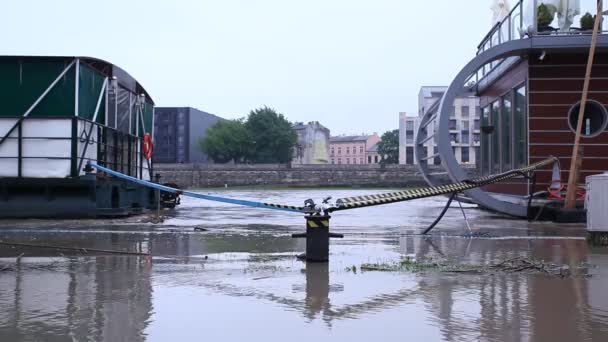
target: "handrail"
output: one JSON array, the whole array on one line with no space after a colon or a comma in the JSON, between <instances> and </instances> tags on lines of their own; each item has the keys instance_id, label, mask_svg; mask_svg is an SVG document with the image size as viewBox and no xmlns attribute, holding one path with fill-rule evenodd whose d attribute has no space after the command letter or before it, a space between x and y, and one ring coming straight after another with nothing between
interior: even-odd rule
<instances>
[{"instance_id":1,"label":"handrail","mask_svg":"<svg viewBox=\"0 0 608 342\"><path fill-rule=\"evenodd\" d=\"M483 47L498 30L507 20L511 20L515 11L519 6L521 12L522 10L523 12L523 0L519 0L518 2L509 13L502 21L496 23L491 29L484 37L481 42L477 47L478 51ZM523 16L521 16L522 18L522 23L523 21Z\"/></svg>"}]
</instances>

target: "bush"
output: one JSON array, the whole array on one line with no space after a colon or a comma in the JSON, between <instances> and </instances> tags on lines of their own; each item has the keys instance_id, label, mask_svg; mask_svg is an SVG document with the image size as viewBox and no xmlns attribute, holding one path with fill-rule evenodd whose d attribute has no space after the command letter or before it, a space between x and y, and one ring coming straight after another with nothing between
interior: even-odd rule
<instances>
[{"instance_id":1,"label":"bush","mask_svg":"<svg viewBox=\"0 0 608 342\"><path fill-rule=\"evenodd\" d=\"M549 26L553 20L553 14L545 4L538 5L537 20L538 30L541 31L546 30Z\"/></svg>"},{"instance_id":2,"label":"bush","mask_svg":"<svg viewBox=\"0 0 608 342\"><path fill-rule=\"evenodd\" d=\"M581 30L585 31L592 30L593 30L595 22L595 16L593 16L588 12L581 17L580 22Z\"/></svg>"}]
</instances>

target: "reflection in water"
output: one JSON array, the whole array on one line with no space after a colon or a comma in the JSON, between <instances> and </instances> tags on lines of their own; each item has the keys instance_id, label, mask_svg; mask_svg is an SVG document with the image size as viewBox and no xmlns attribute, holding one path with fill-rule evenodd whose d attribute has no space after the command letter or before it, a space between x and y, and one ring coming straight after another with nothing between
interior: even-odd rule
<instances>
[{"instance_id":1,"label":"reflection in water","mask_svg":"<svg viewBox=\"0 0 608 342\"><path fill-rule=\"evenodd\" d=\"M172 232L170 227L136 231L129 231L97 226L98 230L86 233L49 230L0 232L0 240L132 251L150 252L154 257L84 255L73 253L62 256L54 250L15 249L0 247L0 341L62 341L66 340L123 341L165 340L177 331L199 340L208 338L201 327L224 334L235 331L234 321L258 332L244 337L253 340L274 340L266 335L271 333L254 315L277 323L273 328L277 335L289 335L293 341L308 341L312 335L321 340L369 341L374 339L393 340L458 341L603 341L608 334L608 249L589 248L584 240L556 238L561 235L582 236L585 232L575 227L535 226L533 235L542 236L547 230L557 237L549 239L525 239L531 231L525 222L503 220L499 222L522 239L473 239L403 235L403 222L415 215L415 224L427 224L430 218L416 215L428 212L429 205L439 207L436 200L422 200L403 210L403 206L376 207L375 216L363 209L346 218L335 217L337 231L346 233L346 238L332 241L330 264L305 264L295 260L294 255L304 250L303 240L290 239L290 233L301 230L302 219L281 221L278 213L269 218L252 211L247 213L255 224L224 227L240 220L234 212L215 207L208 211L191 206L186 211L193 217L212 215L217 221L206 221L207 233L193 233L192 229ZM365 263L398 261L404 255L420 258L442 258L476 264L489 263L522 256L563 264L590 263L592 277L560 278L542 275L510 274L473 274L362 272L346 272L344 268ZM474 226L492 228L486 223L495 220L482 212L476 211L470 215ZM447 218L446 225L452 225L457 232L465 231L461 220ZM225 225L219 230L214 226L218 221ZM388 223L376 218L385 216ZM183 324L189 318L193 323Z\"/></svg>"},{"instance_id":2,"label":"reflection in water","mask_svg":"<svg viewBox=\"0 0 608 342\"><path fill-rule=\"evenodd\" d=\"M604 294L608 284L605 271L595 277L571 277L563 279L548 275L499 274L464 277L444 276L438 277L431 283L426 282L427 277L420 277L426 290L424 297L430 311L434 314L445 339L450 341L467 332L479 331L478 339L499 336L505 341L565 341L600 340L608 335L608 302L597 298L607 298ZM519 256L526 256L560 264L576 265L584 262L603 267L608 265L608 250L590 250L585 240L526 240L473 242L469 240L430 240L407 237L401 240L404 253L420 258L441 256L473 263L487 263ZM455 319L454 310L458 299L462 300L461 313Z\"/></svg>"},{"instance_id":3,"label":"reflection in water","mask_svg":"<svg viewBox=\"0 0 608 342\"><path fill-rule=\"evenodd\" d=\"M319 313L326 313L331 307L329 296L330 289L329 274L329 267L328 263L307 263L306 270L306 292L304 316L313 321Z\"/></svg>"},{"instance_id":4,"label":"reflection in water","mask_svg":"<svg viewBox=\"0 0 608 342\"><path fill-rule=\"evenodd\" d=\"M502 274L462 275L427 273L394 275L391 282L387 281L384 273L370 272L354 274L341 271L331 264L303 263L302 273L285 271L284 276L256 277L280 284L286 280L291 291L272 291L263 284L243 281L231 274L240 261L220 257L224 253L216 254L208 272L184 271L180 264L196 264L202 254L224 248L229 239L216 244L217 236L204 239L194 235L172 236L154 235L139 239L127 234L115 234L114 245L162 252L168 255L185 255L185 257L154 259L155 268L150 258L127 256L106 256L16 259L13 271L0 273L0 341L21 340L34 337L38 340L63 340L66 335L98 341L144 341L149 324L164 324L153 316L153 292L151 278L167 274L167 278L156 277L156 286L183 286L186 293L210 288L216 296L245 297L257 299L257 306L278 305L287 313L297 311L307 325L320 318L328 329L335 329L337 322L359 322L373 316L390 318L391 309L408 310L413 307L429 326L435 327L441 340L555 341L599 340L608 333L608 303L605 299L607 272L596 274L590 278L576 277L563 279L542 275ZM396 248L401 254L423 258L446 258L471 263L488 263L519 256L527 256L554 262L575 264L584 261L604 267L608 264L608 250L590 249L583 240L480 240L445 238L425 239L413 236L400 237L399 246L385 245L387 249ZM249 269L279 269L286 263L285 256L274 257L270 254L245 254ZM259 248L262 238L237 236L232 251ZM279 238L274 248L289 250L301 248ZM346 259L351 245L332 245ZM207 317L214 324L230 324ZM417 328L405 322L406 329ZM175 280L176 284L166 283L166 279Z\"/></svg>"},{"instance_id":5,"label":"reflection in water","mask_svg":"<svg viewBox=\"0 0 608 342\"><path fill-rule=\"evenodd\" d=\"M64 340L69 336L96 341L145 341L143 331L149 323L152 311L151 262L149 258L139 257L114 257L62 258L51 262L47 261L40 263L23 258L17 259L13 271L2 273L0 280L0 341L19 341L23 340L42 341ZM116 270L121 275L116 277Z\"/></svg>"}]
</instances>

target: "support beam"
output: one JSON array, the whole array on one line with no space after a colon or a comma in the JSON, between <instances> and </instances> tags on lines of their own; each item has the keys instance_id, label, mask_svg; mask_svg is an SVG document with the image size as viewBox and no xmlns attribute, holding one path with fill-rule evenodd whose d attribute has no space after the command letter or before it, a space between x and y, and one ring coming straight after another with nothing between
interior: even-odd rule
<instances>
[{"instance_id":1,"label":"support beam","mask_svg":"<svg viewBox=\"0 0 608 342\"><path fill-rule=\"evenodd\" d=\"M572 209L576 207L576 193L578 182L578 177L580 170L579 160L581 157L579 153L579 149L582 131L583 120L587 101L590 82L596 47L599 28L602 16L603 6L603 0L598 0L597 13L594 25L594 27L588 59L582 94L581 104L578 116L575 138L572 154L571 164L569 174L567 193L566 197L565 208Z\"/></svg>"},{"instance_id":2,"label":"support beam","mask_svg":"<svg viewBox=\"0 0 608 342\"><path fill-rule=\"evenodd\" d=\"M79 81L80 63L80 59L78 58L74 61L76 62L75 75L75 90L74 95L75 93L74 100L74 114L77 118L79 115Z\"/></svg>"},{"instance_id":3,"label":"support beam","mask_svg":"<svg viewBox=\"0 0 608 342\"><path fill-rule=\"evenodd\" d=\"M95 110L90 128L86 134L86 138L85 142L78 166L78 173L79 175L82 168L83 162L85 157L92 134L92 130L96 127L95 125L99 112L101 102L103 98L106 93L106 89L108 84L108 78L106 77L103 82L101 90L97 101ZM99 144L99 136L97 142Z\"/></svg>"}]
</instances>

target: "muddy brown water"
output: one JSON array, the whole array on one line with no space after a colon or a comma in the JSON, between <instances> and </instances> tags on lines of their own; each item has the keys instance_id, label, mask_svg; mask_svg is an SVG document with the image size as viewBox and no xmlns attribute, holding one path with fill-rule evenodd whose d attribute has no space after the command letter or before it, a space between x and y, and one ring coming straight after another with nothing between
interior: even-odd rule
<instances>
[{"instance_id":1,"label":"muddy brown water","mask_svg":"<svg viewBox=\"0 0 608 342\"><path fill-rule=\"evenodd\" d=\"M24 220L0 221L0 240L5 241L151 253L151 256L127 256L33 248L0 246L0 341L373 341L608 341L608 249L588 246L583 226L525 222L495 215L464 205L473 231L487 234L485 238L470 238L460 210L456 204L428 239L416 235L438 215L446 199L434 198L338 213L331 219L331 230L345 234L345 238L332 240L329 264L307 264L294 257L304 250L304 241L289 236L304 229L303 217L289 213L234 207L187 199L161 224L142 223L140 218L75 221ZM521 256L562 264L588 264L588 276L562 278L540 274L453 274L433 272L360 272L362 263L391 263L406 256L439 258L468 263L490 263ZM307 198L339 197L370 193L364 190L228 190L217 194L297 205ZM195 226L207 229L203 232L194 232Z\"/></svg>"}]
</instances>

